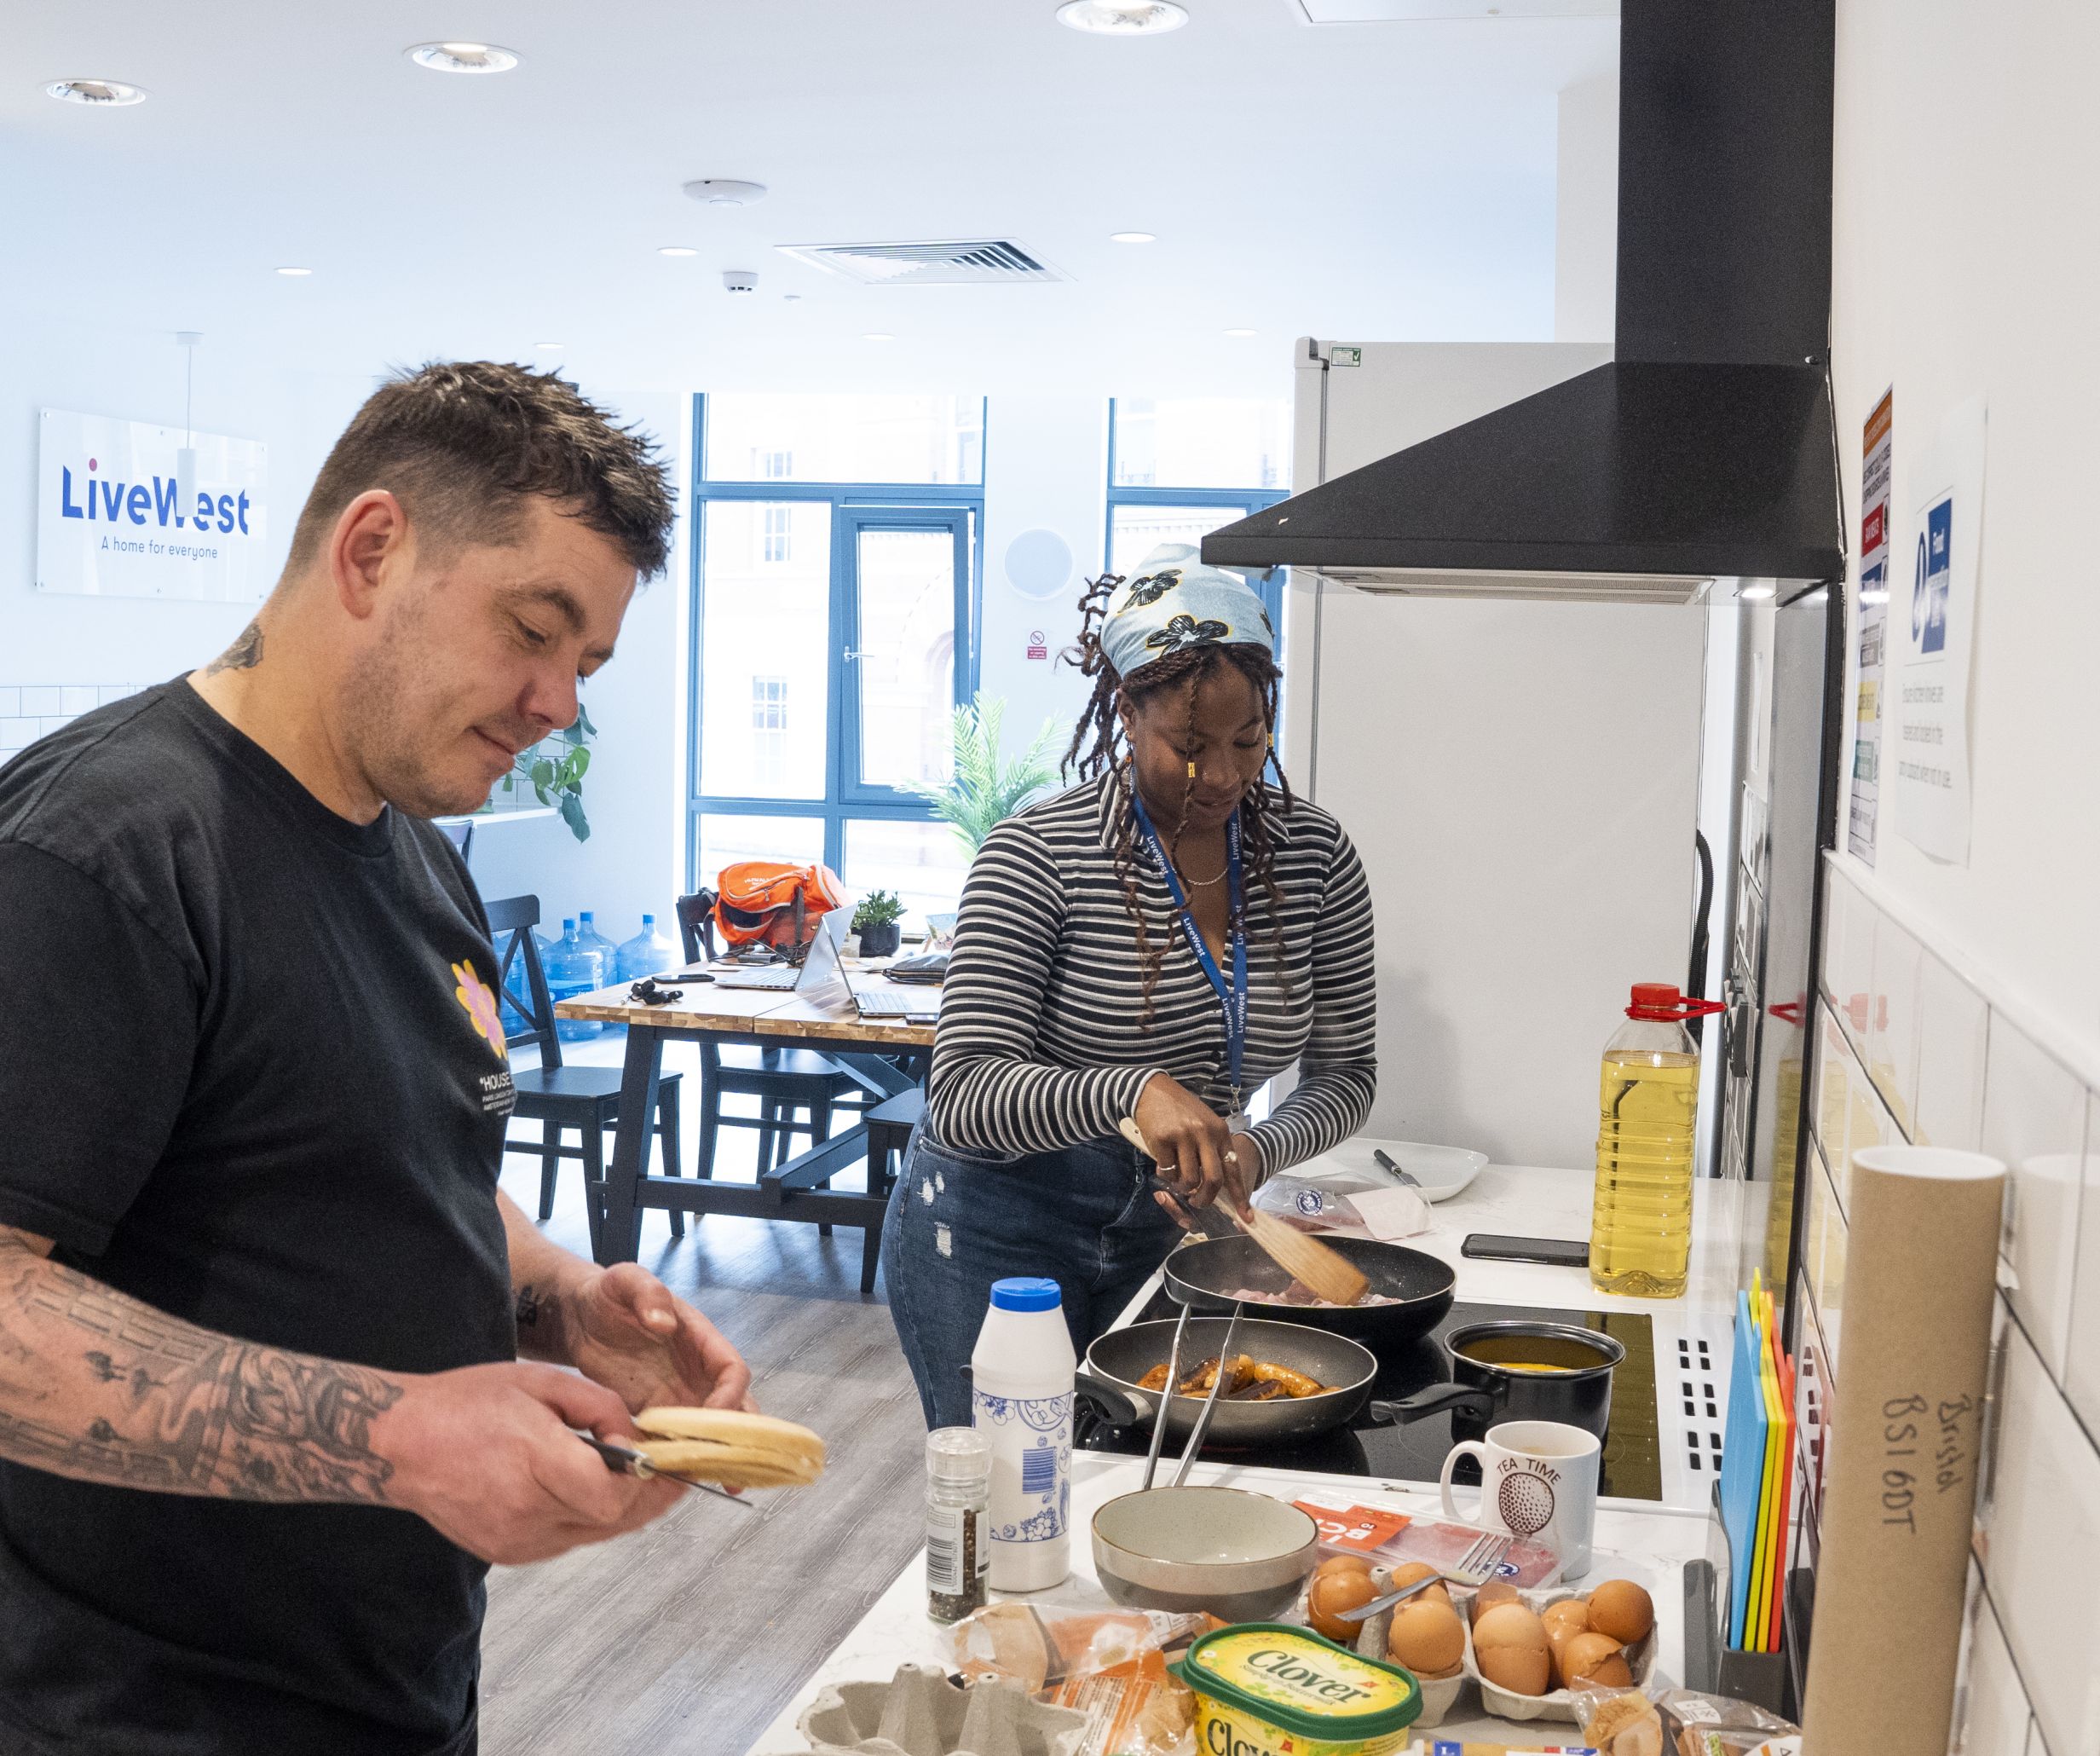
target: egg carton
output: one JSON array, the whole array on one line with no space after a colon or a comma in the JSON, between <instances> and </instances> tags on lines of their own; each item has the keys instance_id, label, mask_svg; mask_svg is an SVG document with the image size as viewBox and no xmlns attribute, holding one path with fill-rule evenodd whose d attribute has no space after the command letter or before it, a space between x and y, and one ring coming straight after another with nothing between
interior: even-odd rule
<instances>
[{"instance_id":1,"label":"egg carton","mask_svg":"<svg viewBox=\"0 0 2100 1756\"><path fill-rule=\"evenodd\" d=\"M1016 1680L987 1678L961 1686L936 1668L905 1664L886 1682L846 1682L826 1687L797 1724L816 1756L1078 1756L1089 1726L1086 1713L1036 1701Z\"/></svg>"},{"instance_id":2,"label":"egg carton","mask_svg":"<svg viewBox=\"0 0 2100 1756\"><path fill-rule=\"evenodd\" d=\"M1472 1646L1468 1619L1462 1608L1459 1614L1463 1644L1460 1672L1448 1678L1428 1678L1413 1672L1421 1693L1422 1710L1413 1724L1427 1730L1439 1727L1451 1711L1468 1679ZM1387 1663L1399 1663L1388 1656L1386 1643L1397 1606L1369 1617L1360 1626L1353 1649L1360 1656ZM1296 1603L1293 1619L1310 1626L1307 1600L1311 1584L1309 1578ZM1370 1569L1372 1580L1381 1595L1391 1589L1391 1568L1380 1567Z\"/></svg>"},{"instance_id":3,"label":"egg carton","mask_svg":"<svg viewBox=\"0 0 2100 1756\"><path fill-rule=\"evenodd\" d=\"M1477 1592L1468 1588L1457 1588L1453 1594L1467 1630L1467 1641L1462 1663L1464 1675L1479 1683L1484 1706L1491 1715L1518 1721L1552 1718L1579 1725L1582 1720L1571 1690L1562 1687L1536 1696L1513 1692L1492 1682L1480 1671L1471 1635L1471 1604ZM1624 1650L1634 1687L1645 1690L1653 1672L1659 1642L1657 1627L1652 1626L1647 1635ZM1588 1601L1590 1591L1562 1586L1517 1590L1517 1597L1538 1614L1553 1604L1569 1600Z\"/></svg>"}]
</instances>

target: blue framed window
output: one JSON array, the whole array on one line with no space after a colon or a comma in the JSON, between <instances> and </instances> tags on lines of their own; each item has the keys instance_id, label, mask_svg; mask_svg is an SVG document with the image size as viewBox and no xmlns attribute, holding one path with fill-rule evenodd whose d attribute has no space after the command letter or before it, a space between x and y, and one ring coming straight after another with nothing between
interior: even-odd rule
<instances>
[{"instance_id":1,"label":"blue framed window","mask_svg":"<svg viewBox=\"0 0 2100 1756\"><path fill-rule=\"evenodd\" d=\"M950 760L951 709L976 689L982 582L984 406L982 398L716 396L695 397L688 887L711 882L723 864L746 858L826 862L855 890L897 889L912 916L954 905L966 865L959 846L908 783L944 781ZM852 479L823 479L821 471L862 471Z\"/></svg>"},{"instance_id":2,"label":"blue framed window","mask_svg":"<svg viewBox=\"0 0 2100 1756\"><path fill-rule=\"evenodd\" d=\"M1106 571L1128 576L1160 543L1200 543L1203 535L1289 497L1289 407L1283 402L1229 399L1157 400L1115 398L1111 400L1107 504L1103 557ZM1278 628L1281 628L1281 575L1274 569L1254 580Z\"/></svg>"}]
</instances>

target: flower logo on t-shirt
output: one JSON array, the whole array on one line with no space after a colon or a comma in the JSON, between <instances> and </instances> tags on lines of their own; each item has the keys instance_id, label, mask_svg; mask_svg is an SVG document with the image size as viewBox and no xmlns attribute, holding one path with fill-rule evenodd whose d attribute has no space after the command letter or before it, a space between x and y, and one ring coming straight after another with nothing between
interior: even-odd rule
<instances>
[{"instance_id":1,"label":"flower logo on t-shirt","mask_svg":"<svg viewBox=\"0 0 2100 1756\"><path fill-rule=\"evenodd\" d=\"M470 962L451 964L451 972L456 979L455 997L468 1014L478 1034L486 1039L499 1060L507 1060L505 1040L496 996L480 979Z\"/></svg>"}]
</instances>

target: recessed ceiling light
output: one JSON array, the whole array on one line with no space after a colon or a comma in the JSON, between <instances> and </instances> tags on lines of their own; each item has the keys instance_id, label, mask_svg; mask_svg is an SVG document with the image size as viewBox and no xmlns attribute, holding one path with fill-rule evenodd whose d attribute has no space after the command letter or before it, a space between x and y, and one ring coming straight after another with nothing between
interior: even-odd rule
<instances>
[{"instance_id":1,"label":"recessed ceiling light","mask_svg":"<svg viewBox=\"0 0 2100 1756\"><path fill-rule=\"evenodd\" d=\"M659 254L666 257L681 258L696 257L699 252L695 247L669 245L659 247Z\"/></svg>"},{"instance_id":2,"label":"recessed ceiling light","mask_svg":"<svg viewBox=\"0 0 2100 1756\"><path fill-rule=\"evenodd\" d=\"M863 339L873 342L889 342L895 339L894 335L888 332L871 332L863 333Z\"/></svg>"},{"instance_id":3,"label":"recessed ceiling light","mask_svg":"<svg viewBox=\"0 0 2100 1756\"><path fill-rule=\"evenodd\" d=\"M1094 33L1116 35L1156 34L1174 30L1188 21L1186 9L1171 0L1069 0L1056 11L1059 21L1076 30Z\"/></svg>"},{"instance_id":4,"label":"recessed ceiling light","mask_svg":"<svg viewBox=\"0 0 2100 1756\"><path fill-rule=\"evenodd\" d=\"M49 83L43 88L49 96L60 101L92 107L116 107L134 105L143 101L147 93L142 88L125 83L106 79L73 78Z\"/></svg>"},{"instance_id":5,"label":"recessed ceiling light","mask_svg":"<svg viewBox=\"0 0 2100 1756\"><path fill-rule=\"evenodd\" d=\"M499 73L517 66L521 59L516 52L488 43L456 41L421 43L404 51L415 64L430 70L451 73L470 74Z\"/></svg>"},{"instance_id":6,"label":"recessed ceiling light","mask_svg":"<svg viewBox=\"0 0 2100 1756\"><path fill-rule=\"evenodd\" d=\"M1139 231L1121 231L1110 234L1110 241L1128 245L1142 245L1157 241L1157 235L1148 232Z\"/></svg>"},{"instance_id":7,"label":"recessed ceiling light","mask_svg":"<svg viewBox=\"0 0 2100 1756\"><path fill-rule=\"evenodd\" d=\"M1769 584L1757 584L1743 586L1739 595L1742 601L1762 601L1774 598L1775 588Z\"/></svg>"},{"instance_id":8,"label":"recessed ceiling light","mask_svg":"<svg viewBox=\"0 0 2100 1756\"><path fill-rule=\"evenodd\" d=\"M538 350L561 350L565 344L557 341L543 341L534 344Z\"/></svg>"},{"instance_id":9,"label":"recessed ceiling light","mask_svg":"<svg viewBox=\"0 0 2100 1756\"><path fill-rule=\"evenodd\" d=\"M1251 338L1258 332L1252 328L1240 327L1232 327L1223 330L1223 334L1229 338Z\"/></svg>"},{"instance_id":10,"label":"recessed ceiling light","mask_svg":"<svg viewBox=\"0 0 2100 1756\"><path fill-rule=\"evenodd\" d=\"M298 266L279 266L274 271L280 276L295 278L309 276L314 272L310 267Z\"/></svg>"}]
</instances>

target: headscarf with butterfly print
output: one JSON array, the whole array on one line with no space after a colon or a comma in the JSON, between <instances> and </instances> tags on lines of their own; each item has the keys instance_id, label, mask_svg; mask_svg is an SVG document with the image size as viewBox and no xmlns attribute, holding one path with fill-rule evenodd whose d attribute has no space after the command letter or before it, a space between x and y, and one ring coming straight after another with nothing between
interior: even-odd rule
<instances>
[{"instance_id":1,"label":"headscarf with butterfly print","mask_svg":"<svg viewBox=\"0 0 2100 1756\"><path fill-rule=\"evenodd\" d=\"M1255 644L1274 657L1274 633L1261 597L1237 575L1202 564L1195 545L1166 543L1155 548L1132 577L1116 588L1108 603L1101 635L1104 653L1118 675L1125 678L1153 660L1195 644Z\"/></svg>"}]
</instances>

